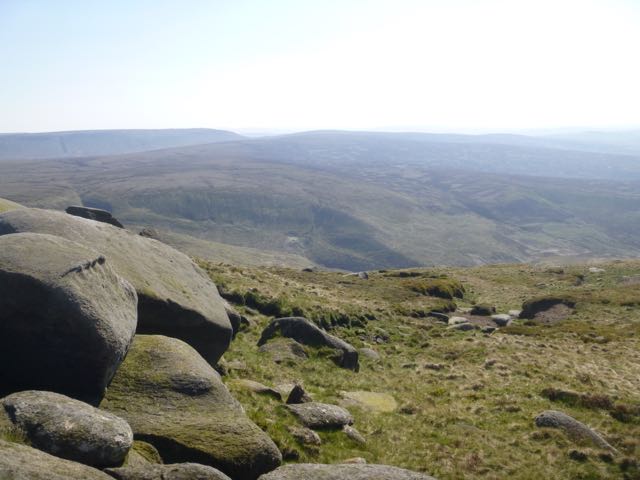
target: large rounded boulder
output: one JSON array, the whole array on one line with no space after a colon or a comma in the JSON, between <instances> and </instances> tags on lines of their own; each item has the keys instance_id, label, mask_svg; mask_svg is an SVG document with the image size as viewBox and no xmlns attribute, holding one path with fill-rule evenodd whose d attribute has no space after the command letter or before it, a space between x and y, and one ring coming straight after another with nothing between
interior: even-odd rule
<instances>
[{"instance_id":1,"label":"large rounded boulder","mask_svg":"<svg viewBox=\"0 0 640 480\"><path fill-rule=\"evenodd\" d=\"M28 208L0 213L0 235L23 232L45 233L59 236L88 246L104 255L120 274L134 286L138 294L138 333L159 334L179 338L193 346L210 364L215 365L231 342L232 328L224 307L224 303L212 281L190 258L165 244L110 225L54 211Z\"/></svg>"},{"instance_id":2,"label":"large rounded boulder","mask_svg":"<svg viewBox=\"0 0 640 480\"><path fill-rule=\"evenodd\" d=\"M54 392L34 391L26 391L9 395L0 401L8 420L13 424L13 431L17 432L33 446L52 455L96 467L108 467L121 465L133 443L133 434L128 424L120 418L108 412L102 411L90 405Z\"/></svg>"},{"instance_id":3,"label":"large rounded boulder","mask_svg":"<svg viewBox=\"0 0 640 480\"><path fill-rule=\"evenodd\" d=\"M50 390L92 403L97 403L127 352L135 332L137 319L137 296L132 286L119 276L104 257L78 243L51 235L26 233L0 236L0 351L0 395L26 390Z\"/></svg>"},{"instance_id":4,"label":"large rounded boulder","mask_svg":"<svg viewBox=\"0 0 640 480\"><path fill-rule=\"evenodd\" d=\"M114 480L109 475L91 467L82 464L59 458L31 447L6 441L0 439L0 479L17 480Z\"/></svg>"},{"instance_id":5,"label":"large rounded boulder","mask_svg":"<svg viewBox=\"0 0 640 480\"><path fill-rule=\"evenodd\" d=\"M135 438L149 443L155 446L166 463L195 462L215 467L236 480L252 480L281 464L281 454L271 439L245 415L243 408L231 395L215 370L199 356L195 350L180 340L163 336L136 335L131 350L115 376L100 407L126 419L133 429Z\"/></svg>"}]
</instances>

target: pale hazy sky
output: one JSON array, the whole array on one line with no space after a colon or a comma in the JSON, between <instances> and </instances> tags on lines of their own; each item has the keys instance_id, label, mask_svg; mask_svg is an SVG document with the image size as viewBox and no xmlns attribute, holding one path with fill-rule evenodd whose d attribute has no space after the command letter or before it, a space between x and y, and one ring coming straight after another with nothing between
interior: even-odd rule
<instances>
[{"instance_id":1,"label":"pale hazy sky","mask_svg":"<svg viewBox=\"0 0 640 480\"><path fill-rule=\"evenodd\" d=\"M0 131L37 131L108 128L149 128L180 127L309 129L313 128L488 129L495 130L571 126L636 126L640 124L640 0L132 0L0 0Z\"/></svg>"}]
</instances>

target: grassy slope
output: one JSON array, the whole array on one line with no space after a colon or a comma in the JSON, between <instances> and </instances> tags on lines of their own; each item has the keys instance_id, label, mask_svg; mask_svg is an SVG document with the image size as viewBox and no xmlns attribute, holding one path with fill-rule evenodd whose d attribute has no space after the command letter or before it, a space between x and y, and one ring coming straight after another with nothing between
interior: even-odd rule
<instances>
[{"instance_id":1,"label":"grassy slope","mask_svg":"<svg viewBox=\"0 0 640 480\"><path fill-rule=\"evenodd\" d=\"M638 417L624 424L605 411L552 402L540 395L543 388L552 387L610 396L617 403L637 406L640 401L640 341L640 262L617 262L604 265L605 273L589 273L586 265L574 265L562 269L516 265L420 270L427 278L444 275L461 280L467 292L459 307L482 301L497 305L499 312L519 307L524 299L542 295L568 293L578 299L577 312L566 321L549 327L519 323L488 336L477 333L451 332L434 320L405 315L442 304L442 299L421 296L406 287L411 279L397 277L397 272L373 273L368 281L327 272L308 273L281 268L261 269L202 264L225 291L259 296L261 305L276 305L283 313L298 309L317 319L355 318L351 328L336 327L332 332L359 347L370 346L382 355L380 363L362 357L360 373L337 369L324 352L310 351L311 358L302 362L277 365L257 350L256 343L269 318L238 305L258 325L240 334L224 357L229 361L238 360L246 364L246 370L232 370L226 381L253 419L268 431L284 451L297 451L301 461L333 462L354 456L429 472L440 478L527 479L550 478L640 478L632 462L640 460L640 422ZM316 400L340 404L342 391L361 390L392 394L400 406L393 413L376 413L350 405L357 427L368 440L362 447L338 432L322 432L323 444L318 449L299 446L285 428L297 422L275 399L244 391L233 380L246 377L272 386L301 380ZM599 458L600 451L576 444L557 431L538 430L533 424L534 416L547 408L560 409L600 431L621 453L611 462ZM570 460L568 453L574 448L589 454L585 462ZM439 371L424 367L433 363L445 366ZM378 344L374 339L389 336L389 341ZM364 324L361 319L376 316Z\"/></svg>"}]
</instances>

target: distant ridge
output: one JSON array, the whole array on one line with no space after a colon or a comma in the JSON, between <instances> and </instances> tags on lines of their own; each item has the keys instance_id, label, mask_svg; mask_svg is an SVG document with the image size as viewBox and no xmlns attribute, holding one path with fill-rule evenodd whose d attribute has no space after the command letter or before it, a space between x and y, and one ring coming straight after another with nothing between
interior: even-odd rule
<instances>
[{"instance_id":1,"label":"distant ridge","mask_svg":"<svg viewBox=\"0 0 640 480\"><path fill-rule=\"evenodd\" d=\"M245 137L230 131L209 129L142 129L140 130L98 130L31 133L16 133L0 134L0 160L17 159L36 159L95 156L125 154L145 151L210 143L239 140Z\"/></svg>"}]
</instances>

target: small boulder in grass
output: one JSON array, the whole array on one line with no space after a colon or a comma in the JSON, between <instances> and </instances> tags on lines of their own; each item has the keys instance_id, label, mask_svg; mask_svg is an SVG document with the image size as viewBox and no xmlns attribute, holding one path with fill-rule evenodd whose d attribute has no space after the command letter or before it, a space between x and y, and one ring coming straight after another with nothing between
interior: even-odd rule
<instances>
[{"instance_id":1,"label":"small boulder in grass","mask_svg":"<svg viewBox=\"0 0 640 480\"><path fill-rule=\"evenodd\" d=\"M553 410L547 410L538 415L535 419L535 424L539 427L560 429L572 439L576 441L588 442L599 448L616 452L618 451L611 445L597 432L581 422L562 412Z\"/></svg>"},{"instance_id":2,"label":"small boulder in grass","mask_svg":"<svg viewBox=\"0 0 640 480\"><path fill-rule=\"evenodd\" d=\"M487 304L477 304L472 307L470 314L476 316L489 316L496 313L496 309L492 306Z\"/></svg>"}]
</instances>

